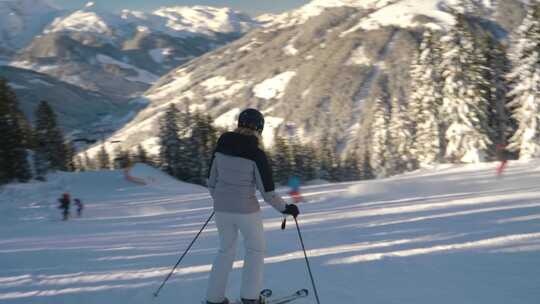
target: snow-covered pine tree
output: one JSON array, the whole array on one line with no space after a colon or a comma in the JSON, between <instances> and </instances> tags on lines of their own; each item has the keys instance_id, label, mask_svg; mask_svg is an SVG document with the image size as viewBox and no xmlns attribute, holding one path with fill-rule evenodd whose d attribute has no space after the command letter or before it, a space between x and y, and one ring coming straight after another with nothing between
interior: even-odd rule
<instances>
[{"instance_id":1,"label":"snow-covered pine tree","mask_svg":"<svg viewBox=\"0 0 540 304\"><path fill-rule=\"evenodd\" d=\"M36 151L35 164L38 176L44 178L44 174L49 171L61 170L62 171L67 171L69 163L71 162L69 152L62 132L57 123L56 115L50 106L47 101L41 101L38 106L35 116L36 118L34 135L36 144ZM45 172L40 171L45 170Z\"/></svg>"},{"instance_id":2,"label":"snow-covered pine tree","mask_svg":"<svg viewBox=\"0 0 540 304\"><path fill-rule=\"evenodd\" d=\"M446 157L449 161L473 163L484 161L487 156L491 143L489 134L492 134L488 124L489 110L489 102L486 98L484 72L488 67L480 65L486 60L480 59L483 55L474 40L468 21L464 15L458 14L454 26L444 38L443 51L443 75L444 79L442 116L447 127L446 134L447 143L446 150Z\"/></svg>"},{"instance_id":3,"label":"snow-covered pine tree","mask_svg":"<svg viewBox=\"0 0 540 304\"><path fill-rule=\"evenodd\" d=\"M97 155L97 163L98 169L103 170L110 170L111 168L111 162L110 157L107 150L105 146L105 144L103 144L100 149L100 150Z\"/></svg>"},{"instance_id":4,"label":"snow-covered pine tree","mask_svg":"<svg viewBox=\"0 0 540 304\"><path fill-rule=\"evenodd\" d=\"M29 163L27 157L27 151L25 145L27 141L23 127L23 117L18 107L18 102L15 94L8 85L6 80L0 79L0 184L17 180L21 182L25 182L31 179L32 175Z\"/></svg>"},{"instance_id":5,"label":"snow-covered pine tree","mask_svg":"<svg viewBox=\"0 0 540 304\"><path fill-rule=\"evenodd\" d=\"M412 92L408 107L409 116L414 122L411 129L413 134L412 151L420 166L424 166L438 162L442 160L443 152L443 138L444 138L442 121L439 111L442 104L442 88L441 81L442 77L440 67L442 62L440 45L437 42L434 33L429 30L424 32L422 41L411 68L411 82Z\"/></svg>"},{"instance_id":6,"label":"snow-covered pine tree","mask_svg":"<svg viewBox=\"0 0 540 304\"><path fill-rule=\"evenodd\" d=\"M490 34L486 34L481 40L481 48L484 54L485 64L488 68L484 70L487 87L485 89L489 101L488 108L489 119L488 121L491 132L490 136L492 144L491 151L493 157L496 153L496 145L499 144L507 145L507 135L509 130L514 129L515 123L511 121L506 108L507 104L508 83L506 76L509 72L510 66L505 47L503 44Z\"/></svg>"},{"instance_id":7,"label":"snow-covered pine tree","mask_svg":"<svg viewBox=\"0 0 540 304\"><path fill-rule=\"evenodd\" d=\"M371 126L370 149L369 153L370 155L369 161L374 174L378 178L383 178L388 176L387 165L387 161L389 142L389 118L390 112L386 95L385 93L380 93L376 96L373 108L373 121Z\"/></svg>"},{"instance_id":8,"label":"snow-covered pine tree","mask_svg":"<svg viewBox=\"0 0 540 304\"><path fill-rule=\"evenodd\" d=\"M392 106L391 117L389 125L390 146L391 152L395 155L390 155L394 160L393 170L397 173L413 170L416 166L416 160L413 154L412 122L407 113L404 106L395 96L392 100Z\"/></svg>"},{"instance_id":9,"label":"snow-covered pine tree","mask_svg":"<svg viewBox=\"0 0 540 304\"><path fill-rule=\"evenodd\" d=\"M358 150L355 146L355 148L346 153L345 157L342 160L340 166L341 170L340 179L342 181L353 181L360 180L360 170L358 160Z\"/></svg>"},{"instance_id":10,"label":"snow-covered pine tree","mask_svg":"<svg viewBox=\"0 0 540 304\"><path fill-rule=\"evenodd\" d=\"M159 136L160 148L159 161L161 169L170 175L185 180L186 177L182 174L180 164L182 142L179 136L180 133L178 120L179 116L179 111L173 103L168 108L163 116L160 120L160 132Z\"/></svg>"},{"instance_id":11,"label":"snow-covered pine tree","mask_svg":"<svg viewBox=\"0 0 540 304\"><path fill-rule=\"evenodd\" d=\"M507 97L512 100L508 105L513 114L513 118L517 121L518 128L510 140L509 149L515 151L519 151L519 155L520 159L526 159L535 158L540 156L540 4L535 2L527 6L527 14L522 24L516 32L513 39L513 44L510 53L510 57L513 66L508 78L511 81L512 87Z\"/></svg>"}]
</instances>

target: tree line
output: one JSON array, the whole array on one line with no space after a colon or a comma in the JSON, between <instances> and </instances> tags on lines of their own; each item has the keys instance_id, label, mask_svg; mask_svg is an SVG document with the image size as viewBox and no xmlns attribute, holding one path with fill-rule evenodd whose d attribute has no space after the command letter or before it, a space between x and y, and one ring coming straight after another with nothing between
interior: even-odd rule
<instances>
[{"instance_id":1,"label":"tree line","mask_svg":"<svg viewBox=\"0 0 540 304\"><path fill-rule=\"evenodd\" d=\"M532 3L527 6L527 14L522 24L511 36L511 43L508 48L490 34L476 28L470 17L464 14L456 14L456 24L446 33L426 30L411 66L411 93L407 103L391 98L382 90L374 96L370 111L372 119L367 127L372 130L360 140L362 161L368 163L374 176L383 177L438 163L476 163L504 157L526 159L540 157L540 4Z\"/></svg>"},{"instance_id":2,"label":"tree line","mask_svg":"<svg viewBox=\"0 0 540 304\"><path fill-rule=\"evenodd\" d=\"M75 166L73 160L75 151L72 143L65 140L63 133L57 124L55 113L46 101L40 102L36 110L34 128L20 110L16 94L9 86L6 80L0 79L0 184L8 183L13 181L26 182L33 178L40 180L45 180L47 172L59 170L64 171L75 171Z\"/></svg>"}]
</instances>

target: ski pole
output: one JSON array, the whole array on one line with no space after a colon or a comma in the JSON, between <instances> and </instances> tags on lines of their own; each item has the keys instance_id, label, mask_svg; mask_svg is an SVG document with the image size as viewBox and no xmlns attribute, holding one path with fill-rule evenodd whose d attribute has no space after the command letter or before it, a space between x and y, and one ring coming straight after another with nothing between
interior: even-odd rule
<instances>
[{"instance_id":1,"label":"ski pole","mask_svg":"<svg viewBox=\"0 0 540 304\"><path fill-rule=\"evenodd\" d=\"M207 226L215 214L214 210L211 215L197 234L188 247L182 255L171 271L167 276L158 289L154 293L154 297L158 297L159 293L169 279L175 271L178 266L194 244L200 235L204 230Z\"/></svg>"},{"instance_id":2,"label":"ski pole","mask_svg":"<svg viewBox=\"0 0 540 304\"><path fill-rule=\"evenodd\" d=\"M311 281L316 299L317 303L320 304L320 302L317 290L313 276L310 265L308 257L306 251L302 236L298 222L297 218L295 216L294 218L298 234L303 251L306 263Z\"/></svg>"}]
</instances>

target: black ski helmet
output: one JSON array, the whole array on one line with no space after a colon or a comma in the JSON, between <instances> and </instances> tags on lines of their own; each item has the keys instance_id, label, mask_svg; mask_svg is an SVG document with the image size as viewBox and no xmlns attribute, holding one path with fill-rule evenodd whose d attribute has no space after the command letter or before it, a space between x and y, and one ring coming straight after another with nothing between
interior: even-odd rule
<instances>
[{"instance_id":1,"label":"black ski helmet","mask_svg":"<svg viewBox=\"0 0 540 304\"><path fill-rule=\"evenodd\" d=\"M248 128L259 132L260 133L263 131L265 122L264 117L262 113L255 109L250 108L241 112L238 119L238 127Z\"/></svg>"}]
</instances>

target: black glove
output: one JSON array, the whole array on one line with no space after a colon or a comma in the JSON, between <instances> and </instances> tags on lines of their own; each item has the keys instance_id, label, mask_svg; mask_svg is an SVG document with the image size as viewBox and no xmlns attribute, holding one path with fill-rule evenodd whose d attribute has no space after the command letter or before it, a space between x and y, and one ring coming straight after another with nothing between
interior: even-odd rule
<instances>
[{"instance_id":1,"label":"black glove","mask_svg":"<svg viewBox=\"0 0 540 304\"><path fill-rule=\"evenodd\" d=\"M296 205L292 204L288 204L287 203L286 208L282 213L288 215L292 215L295 219L300 213L299 209Z\"/></svg>"}]
</instances>

